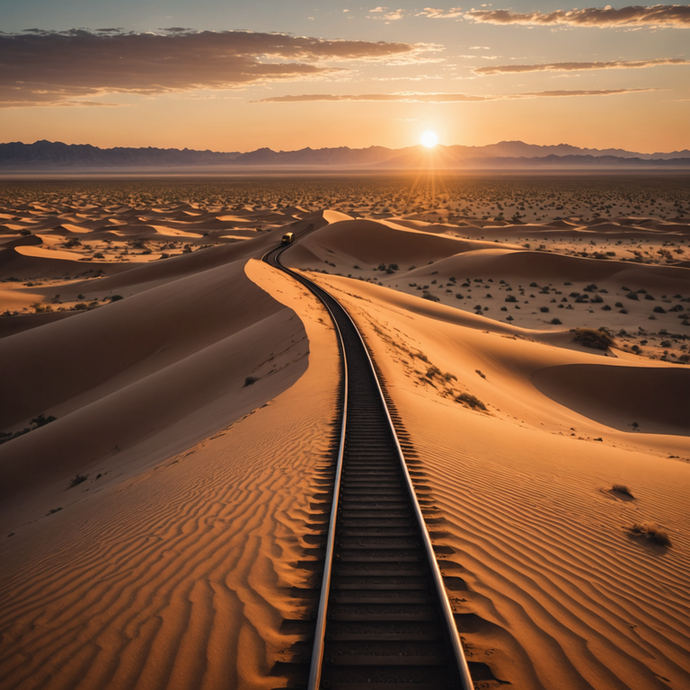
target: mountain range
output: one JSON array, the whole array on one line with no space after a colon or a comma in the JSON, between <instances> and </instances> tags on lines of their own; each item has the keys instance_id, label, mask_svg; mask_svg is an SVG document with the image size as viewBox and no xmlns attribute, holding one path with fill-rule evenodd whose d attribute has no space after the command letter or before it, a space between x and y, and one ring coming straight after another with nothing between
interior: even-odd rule
<instances>
[{"instance_id":1,"label":"mountain range","mask_svg":"<svg viewBox=\"0 0 690 690\"><path fill-rule=\"evenodd\" d=\"M589 149L563 144L546 146L527 144L520 141L506 141L484 146L440 145L431 150L420 146L395 149L378 146L359 149L345 147L280 151L264 148L248 152L217 152L205 150L118 147L106 149L86 144L74 145L43 140L30 144L15 142L0 144L0 173L87 172L234 172L250 169L265 172L273 168L297 170L316 169L374 171L436 168L450 170L489 169L611 169L690 168L690 150L662 153L644 154L618 149Z\"/></svg>"}]
</instances>

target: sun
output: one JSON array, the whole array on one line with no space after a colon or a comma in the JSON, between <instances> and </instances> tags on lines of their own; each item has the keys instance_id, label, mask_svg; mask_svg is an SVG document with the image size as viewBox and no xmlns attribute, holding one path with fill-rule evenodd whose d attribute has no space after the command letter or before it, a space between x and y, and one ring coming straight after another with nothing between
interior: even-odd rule
<instances>
[{"instance_id":1,"label":"sun","mask_svg":"<svg viewBox=\"0 0 690 690\"><path fill-rule=\"evenodd\" d=\"M424 146L428 148L432 148L437 145L438 141L438 137L435 132L429 130L424 132L421 137L421 142Z\"/></svg>"}]
</instances>

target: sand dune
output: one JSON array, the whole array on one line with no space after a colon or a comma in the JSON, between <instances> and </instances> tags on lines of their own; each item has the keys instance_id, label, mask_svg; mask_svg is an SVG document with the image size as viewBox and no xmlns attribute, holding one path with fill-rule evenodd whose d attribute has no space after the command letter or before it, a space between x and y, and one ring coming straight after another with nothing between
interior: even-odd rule
<instances>
[{"instance_id":1,"label":"sand dune","mask_svg":"<svg viewBox=\"0 0 690 690\"><path fill-rule=\"evenodd\" d=\"M300 308L311 342L318 347L305 376L286 393L279 395L305 371L306 340L299 320L244 277L244 299L230 300L227 324L238 306L270 304L275 316L264 321L252 310L253 327L240 330L241 341L223 343L220 360L209 358L185 371L178 366L173 376L147 375L139 380L158 391L140 411L151 426L158 405L170 419L185 393L167 388L177 378L195 385L197 400L185 401L187 415L151 438L141 434L132 445L93 460L95 437L109 430L101 428L90 433L92 453L79 470L90 474L87 482L67 490L75 469L68 458L44 457L40 462L51 465L51 480L36 474L23 455L24 476L11 479L28 485L18 514L28 523L3 543L0 621L5 639L0 666L7 687L52 686L134 688L159 684L183 687L274 687L278 680L270 674L284 649L299 638L279 632L282 620L303 616L306 603L292 596L292 587L303 587L311 573L294 565L311 556L305 537L314 531L308 525L316 471L329 444L330 416L322 411L334 408L335 386L323 387L323 380L335 380L337 350L323 312L305 292L263 265L246 269L274 297ZM123 431L110 396L82 407L81 431L100 419ZM23 439L52 434L43 444L59 441L75 412L2 448L3 471L16 459L6 451ZM233 361L228 377L226 397L217 399L218 374L229 366ZM261 370L259 347L275 351L268 369ZM259 381L243 389L237 378L257 374ZM306 398L312 402L311 413L294 415ZM263 295L258 302L246 299L253 289ZM45 552L50 551L50 567L46 568ZM62 509L46 517L49 507ZM207 439L195 446L194 437Z\"/></svg>"},{"instance_id":2,"label":"sand dune","mask_svg":"<svg viewBox=\"0 0 690 690\"><path fill-rule=\"evenodd\" d=\"M686 404L690 381L690 370L654 367L631 367L578 364L571 364L558 367L549 367L534 373L533 381L537 387L551 398L589 418L595 419L606 426L629 431L633 422L646 433L658 433L682 435L690 434Z\"/></svg>"},{"instance_id":3,"label":"sand dune","mask_svg":"<svg viewBox=\"0 0 690 690\"><path fill-rule=\"evenodd\" d=\"M470 660L488 662L497 677L521 688L666 687L660 675L681 686L690 680L690 668L683 652L689 631L682 611L688 611L688 515L682 508L687 482L687 464L666 460L669 453L690 459L690 431L684 411L687 371L660 364L653 368L624 366L615 359L603 366L600 356L523 340L517 328L512 336L447 317L449 308L411 297L389 296L388 289L321 274L316 279L344 300L365 332L423 466L423 485L431 487L435 509L429 513L431 527L444 550L442 570L463 585L453 594L463 636L469 645ZM674 549L663 553L628 536L633 523L647 520L659 523L672 535ZM630 485L637 498L627 504L606 491L616 482ZM461 392L477 397L488 410L473 410L455 399ZM631 427L634 414L640 418L641 434ZM659 400L658 412L639 401ZM419 302L412 319L406 301Z\"/></svg>"},{"instance_id":4,"label":"sand dune","mask_svg":"<svg viewBox=\"0 0 690 690\"><path fill-rule=\"evenodd\" d=\"M444 198L431 207L427 190L402 195L389 180L285 182L233 182L202 203L199 187L150 187L144 204L139 186L94 186L47 197L16 187L17 199L0 203L0 314L0 432L31 431L0 445L0 651L0 686L8 688L276 688L289 686L291 663L309 655L305 643L315 602L308 592L318 566L336 415L338 356L328 316L303 287L257 260L289 228L298 238L283 256L341 298L362 328L421 465L414 481L432 493L425 510L469 658L488 664L496 679L525 690L641 689L689 686L690 526L687 509L690 428L687 419L689 309L688 224L671 216L681 192L650 189L649 212L631 213L628 188L592 190L529 187L529 193L501 196L507 181L485 187L469 180L463 199ZM573 341L571 327L609 328L615 341L603 351ZM669 534L671 546L661 546L631 528L652 522ZM624 483L634 497L611 490ZM331 206L315 211L314 198ZM41 426L40 415L57 419Z\"/></svg>"}]
</instances>

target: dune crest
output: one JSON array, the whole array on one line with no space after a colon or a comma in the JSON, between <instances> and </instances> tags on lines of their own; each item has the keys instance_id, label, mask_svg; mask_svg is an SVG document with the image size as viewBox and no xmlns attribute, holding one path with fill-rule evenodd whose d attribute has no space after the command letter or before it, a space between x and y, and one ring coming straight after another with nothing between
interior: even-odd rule
<instances>
[{"instance_id":1,"label":"dune crest","mask_svg":"<svg viewBox=\"0 0 690 690\"><path fill-rule=\"evenodd\" d=\"M177 421L166 444L139 442L139 456L123 461L110 458L86 468L87 481L68 489L74 469L52 457L53 495L46 499L24 457L24 473L33 477L24 491L24 502L43 512L25 525L14 523L15 534L1 542L0 626L4 640L0 671L7 687L142 688L151 686L214 688L271 688L282 682L276 664L301 635L281 632L283 621L308 617L309 602L292 597L292 590L307 585L312 572L294 566L312 557L313 547L304 538L315 533L309 519L316 513L310 502L315 475L329 449L331 414L335 405L338 359L331 327L326 324L325 312L305 290L266 266L252 262L245 268L252 282L285 304L301 309L301 322L289 308L278 306L277 314L287 313L292 329L269 319L253 344L240 343L211 368L218 373L233 362L244 375L257 375L257 381L232 392L233 407L215 410L208 406ZM236 360L249 352L261 357L257 344L263 341L275 352L267 371ZM188 423L206 440L175 454L175 440L181 441ZM305 374L304 359L302 322L314 348ZM214 435L198 426L211 412L217 425ZM27 441L58 426L60 420L26 436ZM3 516L6 526L12 506L3 499ZM45 517L44 504L60 509ZM256 296L252 296L253 318L258 318ZM15 458L2 454L3 469Z\"/></svg>"}]
</instances>

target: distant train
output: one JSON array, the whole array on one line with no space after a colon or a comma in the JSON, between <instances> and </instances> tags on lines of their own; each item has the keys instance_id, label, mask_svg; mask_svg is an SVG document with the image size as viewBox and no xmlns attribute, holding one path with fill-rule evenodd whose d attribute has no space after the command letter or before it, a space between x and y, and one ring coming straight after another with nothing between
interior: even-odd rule
<instances>
[{"instance_id":1,"label":"distant train","mask_svg":"<svg viewBox=\"0 0 690 690\"><path fill-rule=\"evenodd\" d=\"M282 238L281 244L291 244L293 241L294 237L292 232L287 232L289 233L284 234Z\"/></svg>"}]
</instances>

